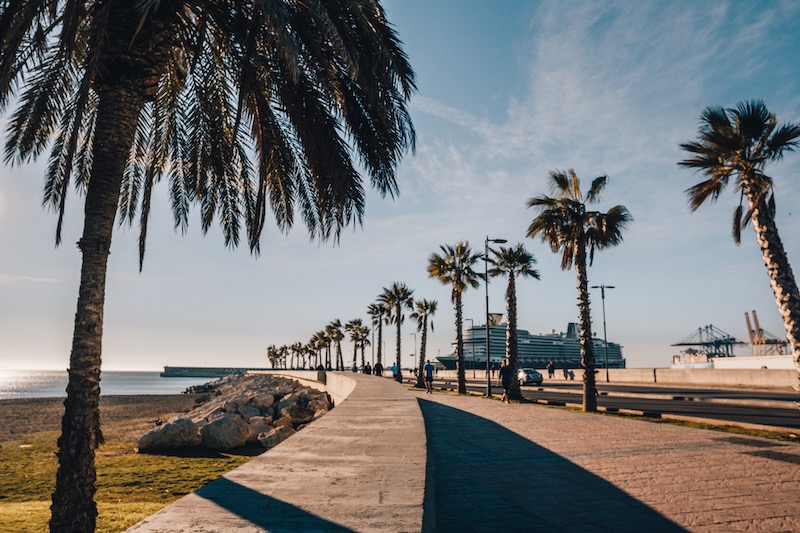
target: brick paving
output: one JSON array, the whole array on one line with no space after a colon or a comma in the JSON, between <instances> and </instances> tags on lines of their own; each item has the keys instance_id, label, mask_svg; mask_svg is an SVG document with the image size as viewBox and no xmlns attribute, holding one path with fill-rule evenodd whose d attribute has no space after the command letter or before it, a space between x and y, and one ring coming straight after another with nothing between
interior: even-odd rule
<instances>
[{"instance_id":1,"label":"brick paving","mask_svg":"<svg viewBox=\"0 0 800 533\"><path fill-rule=\"evenodd\" d=\"M433 480L436 502L436 531L649 532L695 531L700 532L800 532L800 445L698 429L522 404L505 404L476 397L416 392L425 420L429 450L434 465Z\"/></svg>"}]
</instances>

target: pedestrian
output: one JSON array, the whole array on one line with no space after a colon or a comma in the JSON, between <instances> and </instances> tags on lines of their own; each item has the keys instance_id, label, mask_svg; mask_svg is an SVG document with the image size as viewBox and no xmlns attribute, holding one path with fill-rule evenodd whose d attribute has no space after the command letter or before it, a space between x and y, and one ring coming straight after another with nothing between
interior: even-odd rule
<instances>
[{"instance_id":1,"label":"pedestrian","mask_svg":"<svg viewBox=\"0 0 800 533\"><path fill-rule=\"evenodd\" d=\"M399 370L398 365L395 363L390 367L392 374L394 380L398 380Z\"/></svg>"},{"instance_id":2,"label":"pedestrian","mask_svg":"<svg viewBox=\"0 0 800 533\"><path fill-rule=\"evenodd\" d=\"M383 370L383 366L380 362L380 361L375 364L373 371L374 375L381 376L382 376Z\"/></svg>"},{"instance_id":3,"label":"pedestrian","mask_svg":"<svg viewBox=\"0 0 800 533\"><path fill-rule=\"evenodd\" d=\"M565 366L563 369L563 376L566 381L569 377L569 371L567 367Z\"/></svg>"},{"instance_id":4,"label":"pedestrian","mask_svg":"<svg viewBox=\"0 0 800 533\"><path fill-rule=\"evenodd\" d=\"M426 389L426 393L432 393L433 388L432 386L434 369L434 365L428 360L426 365L424 367L424 374Z\"/></svg>"},{"instance_id":5,"label":"pedestrian","mask_svg":"<svg viewBox=\"0 0 800 533\"><path fill-rule=\"evenodd\" d=\"M508 365L508 361L504 359L501 364L499 375L502 385L504 391L502 397L501 402L509 403L509 395L513 379L513 377L511 374L512 368Z\"/></svg>"},{"instance_id":6,"label":"pedestrian","mask_svg":"<svg viewBox=\"0 0 800 533\"><path fill-rule=\"evenodd\" d=\"M365 366L363 368L363 373L366 374L372 374L372 368L369 362L366 362Z\"/></svg>"},{"instance_id":7,"label":"pedestrian","mask_svg":"<svg viewBox=\"0 0 800 533\"><path fill-rule=\"evenodd\" d=\"M553 361L551 361L547 364L548 376L550 379L554 378L555 372L555 366Z\"/></svg>"},{"instance_id":8,"label":"pedestrian","mask_svg":"<svg viewBox=\"0 0 800 533\"><path fill-rule=\"evenodd\" d=\"M494 363L492 363L490 369L491 367L491 378L494 379L495 373L496 368Z\"/></svg>"}]
</instances>

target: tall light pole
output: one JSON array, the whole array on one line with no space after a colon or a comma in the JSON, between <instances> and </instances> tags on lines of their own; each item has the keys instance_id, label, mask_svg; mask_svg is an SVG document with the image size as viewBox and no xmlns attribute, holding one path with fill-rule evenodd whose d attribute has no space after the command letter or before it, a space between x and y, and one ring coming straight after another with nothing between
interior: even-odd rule
<instances>
[{"instance_id":1,"label":"tall light pole","mask_svg":"<svg viewBox=\"0 0 800 533\"><path fill-rule=\"evenodd\" d=\"M490 367L490 343L489 338L490 334L489 323L489 301L488 288L489 280L488 276L489 250L489 243L496 243L500 244L508 242L504 239L491 239L487 236L485 240L485 254L483 258L485 265L485 284L486 306L486 325L485 330L486 340L486 397L491 397L492 395Z\"/></svg>"},{"instance_id":2,"label":"tall light pole","mask_svg":"<svg viewBox=\"0 0 800 533\"><path fill-rule=\"evenodd\" d=\"M415 340L414 343L414 352L412 355L412 365L411 367L412 373L414 368L417 368L416 354L417 346L417 336L416 332L411 332L410 335L413 335Z\"/></svg>"},{"instance_id":3,"label":"tall light pole","mask_svg":"<svg viewBox=\"0 0 800 533\"><path fill-rule=\"evenodd\" d=\"M476 377L475 372L475 350L474 343L475 345L474 332L474 320L470 318L466 318L463 320L467 321L467 320L471 322L470 331L471 333L470 344L471 364L473 372L473 379Z\"/></svg>"},{"instance_id":4,"label":"tall light pole","mask_svg":"<svg viewBox=\"0 0 800 533\"><path fill-rule=\"evenodd\" d=\"M600 288L601 290L601 296L603 315L604 337L605 359L605 364L606 382L609 382L608 355L608 344L607 340L606 319L604 302L605 294L605 289L612 289L616 287L610 286L602 284L598 286L592 286L593 289Z\"/></svg>"}]
</instances>

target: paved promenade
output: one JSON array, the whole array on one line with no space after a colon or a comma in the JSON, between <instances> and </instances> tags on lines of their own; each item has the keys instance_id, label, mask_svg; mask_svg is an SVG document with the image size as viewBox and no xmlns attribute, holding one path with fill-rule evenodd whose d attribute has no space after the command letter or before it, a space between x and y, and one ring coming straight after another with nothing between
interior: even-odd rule
<instances>
[{"instance_id":1,"label":"paved promenade","mask_svg":"<svg viewBox=\"0 0 800 533\"><path fill-rule=\"evenodd\" d=\"M425 420L434 471L436 531L652 532L663 531L733 532L737 531L800 532L800 445L602 415L594 415L527 404L504 404L484 398L416 392Z\"/></svg>"}]
</instances>

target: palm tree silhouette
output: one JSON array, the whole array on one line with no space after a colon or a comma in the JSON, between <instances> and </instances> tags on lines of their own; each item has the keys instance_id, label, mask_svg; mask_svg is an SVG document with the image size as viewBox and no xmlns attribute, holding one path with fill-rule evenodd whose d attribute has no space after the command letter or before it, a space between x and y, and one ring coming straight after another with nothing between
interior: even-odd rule
<instances>
[{"instance_id":1,"label":"palm tree silhouette","mask_svg":"<svg viewBox=\"0 0 800 533\"><path fill-rule=\"evenodd\" d=\"M469 287L477 288L483 276L475 271L472 266L483 256L479 253L473 253L468 242L458 242L455 246L445 245L440 246L441 254L433 253L430 257L427 269L429 277L437 279L443 284L452 286L451 299L455 309L455 316L457 356L456 360L457 368L458 394L466 394L466 384L463 347L462 293Z\"/></svg>"},{"instance_id":2,"label":"palm tree silhouette","mask_svg":"<svg viewBox=\"0 0 800 533\"><path fill-rule=\"evenodd\" d=\"M439 303L435 300L420 299L414 302L415 309L410 316L417 322L417 330L421 332L420 349L417 373L417 382L415 387L420 388L425 388L424 377L424 369L426 357L426 348L428 327L430 323L430 330L433 331L434 327L432 320L428 321L435 313Z\"/></svg>"},{"instance_id":3,"label":"palm tree silhouette","mask_svg":"<svg viewBox=\"0 0 800 533\"><path fill-rule=\"evenodd\" d=\"M414 291L401 282L395 282L388 288L384 288L384 292L380 295L378 299L385 307L387 311L386 319L387 323L396 324L396 363L399 372L401 367L401 326L404 321L405 317L403 313L403 308L412 309L413 303L412 295Z\"/></svg>"},{"instance_id":4,"label":"palm tree silhouette","mask_svg":"<svg viewBox=\"0 0 800 533\"><path fill-rule=\"evenodd\" d=\"M386 308L381 302L369 304L367 311L371 319L373 327L377 327L377 336L378 334L377 344L376 365L379 364L382 366L382 326L387 314Z\"/></svg>"},{"instance_id":5,"label":"palm tree silhouette","mask_svg":"<svg viewBox=\"0 0 800 533\"><path fill-rule=\"evenodd\" d=\"M583 388L583 411L597 411L597 395L595 375L595 367L588 287L587 258L588 251L588 265L592 264L595 250L615 246L622 242L622 232L632 219L627 209L621 205L613 207L606 213L586 210L586 205L599 201L608 179L605 175L594 179L588 192L584 195L580 186L580 181L573 169L565 171L550 171L549 178L552 197L543 195L529 199L528 205L539 213L529 226L527 236L531 238L540 237L542 241L549 244L553 252L562 254L561 266L563 271L569 269L574 265L577 277L581 358L581 365L584 369Z\"/></svg>"},{"instance_id":6,"label":"palm tree silhouette","mask_svg":"<svg viewBox=\"0 0 800 533\"><path fill-rule=\"evenodd\" d=\"M521 398L519 382L516 378L519 367L518 356L517 313L516 278L531 277L538 280L540 276L538 271L533 268L536 261L533 255L519 242L516 246L507 248L501 246L498 251L492 250L494 258L490 257L489 261L493 266L487 271L491 277L508 276L508 283L506 291L506 314L507 318L506 331L506 356L511 374L514 378L510 394L511 398L517 399Z\"/></svg>"},{"instance_id":7,"label":"palm tree silhouette","mask_svg":"<svg viewBox=\"0 0 800 533\"><path fill-rule=\"evenodd\" d=\"M378 0L311 2L238 0L91 2L20 0L2 3L0 14L0 110L20 96L10 123L5 159L21 163L37 157L53 141L45 182L45 203L59 213L55 240L60 243L67 193L73 181L85 193L81 277L69 370L69 383L58 453L59 463L51 509L50 531L94 531L96 522L94 450L103 442L98 406L107 262L116 218L130 222L139 216L141 269L154 186L166 176L176 226L185 232L191 203L199 203L204 233L218 215L227 246L236 246L244 229L251 251L256 254L269 207L280 229L288 232L297 210L312 235L320 239L339 238L342 228L363 221L365 194L359 167L382 195L397 193L395 169L402 154L415 142L407 103L414 88L414 74Z\"/></svg>"},{"instance_id":8,"label":"palm tree silhouette","mask_svg":"<svg viewBox=\"0 0 800 533\"><path fill-rule=\"evenodd\" d=\"M764 174L766 164L780 159L785 151L792 151L798 144L800 124L788 123L778 126L776 116L768 111L763 101L740 102L736 108L709 107L703 112L697 141L681 144L681 148L693 154L691 158L681 161L679 165L701 172L708 178L686 190L691 210L695 211L707 200L716 201L732 177L739 196L739 206L734 210L732 234L737 245L741 243L741 230L751 221L764 259L778 308L782 316L798 373L800 379L800 293L775 223L775 202L772 178ZM749 206L745 213L743 204L745 197Z\"/></svg>"}]
</instances>

